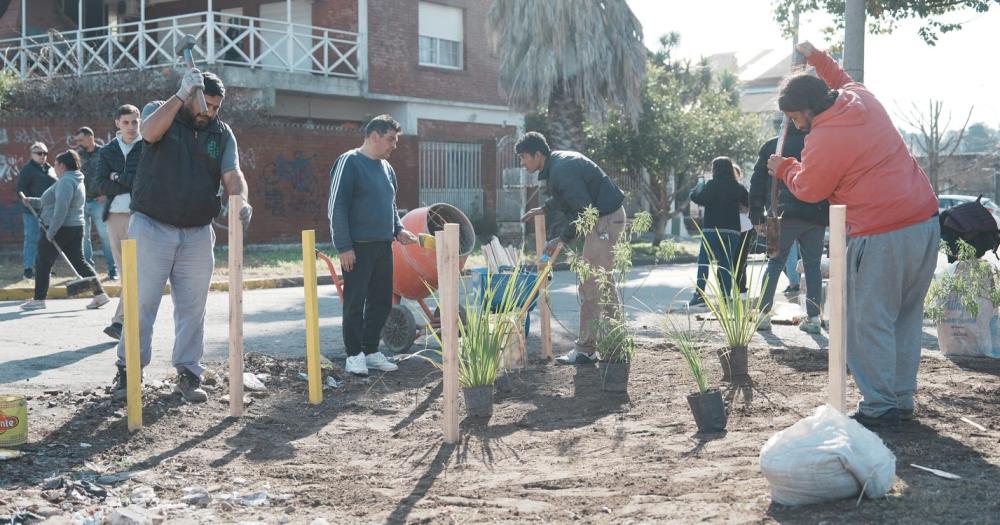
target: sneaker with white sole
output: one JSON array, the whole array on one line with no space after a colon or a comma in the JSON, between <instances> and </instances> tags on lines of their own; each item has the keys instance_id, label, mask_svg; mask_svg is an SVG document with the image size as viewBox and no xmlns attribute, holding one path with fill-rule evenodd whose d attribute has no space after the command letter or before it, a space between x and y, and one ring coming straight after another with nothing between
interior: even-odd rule
<instances>
[{"instance_id":1,"label":"sneaker with white sole","mask_svg":"<svg viewBox=\"0 0 1000 525\"><path fill-rule=\"evenodd\" d=\"M352 356L348 356L345 363L345 371L349 374L361 376L368 376L368 368L366 364L366 358L364 354L359 353L359 354Z\"/></svg>"},{"instance_id":2,"label":"sneaker with white sole","mask_svg":"<svg viewBox=\"0 0 1000 525\"><path fill-rule=\"evenodd\" d=\"M596 352L586 353L577 351L575 349L562 356L557 357L555 361L557 364L566 365L583 365L596 363L598 360Z\"/></svg>"},{"instance_id":3,"label":"sneaker with white sole","mask_svg":"<svg viewBox=\"0 0 1000 525\"><path fill-rule=\"evenodd\" d=\"M802 321L799 325L800 330L810 334L820 334L822 325L820 318L818 316L814 316Z\"/></svg>"},{"instance_id":4,"label":"sneaker with white sole","mask_svg":"<svg viewBox=\"0 0 1000 525\"><path fill-rule=\"evenodd\" d=\"M760 322L757 328L757 331L771 331L771 322L769 313L762 316Z\"/></svg>"},{"instance_id":5,"label":"sneaker with white sole","mask_svg":"<svg viewBox=\"0 0 1000 525\"><path fill-rule=\"evenodd\" d=\"M46 305L45 300L36 300L32 299L20 305L20 309L26 311L38 310L45 309Z\"/></svg>"},{"instance_id":6,"label":"sneaker with white sole","mask_svg":"<svg viewBox=\"0 0 1000 525\"><path fill-rule=\"evenodd\" d=\"M92 310L98 309L109 303L110 299L108 295L104 293L98 294L100 295L95 295L90 303L85 307Z\"/></svg>"},{"instance_id":7,"label":"sneaker with white sole","mask_svg":"<svg viewBox=\"0 0 1000 525\"><path fill-rule=\"evenodd\" d=\"M384 371L393 371L398 370L398 365L390 361L380 352L376 352L374 353L365 355L365 363L368 368L372 368Z\"/></svg>"}]
</instances>

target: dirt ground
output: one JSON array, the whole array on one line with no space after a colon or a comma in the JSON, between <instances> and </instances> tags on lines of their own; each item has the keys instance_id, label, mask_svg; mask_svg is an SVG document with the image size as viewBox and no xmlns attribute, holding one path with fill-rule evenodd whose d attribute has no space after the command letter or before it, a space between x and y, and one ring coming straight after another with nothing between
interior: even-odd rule
<instances>
[{"instance_id":1,"label":"dirt ground","mask_svg":"<svg viewBox=\"0 0 1000 525\"><path fill-rule=\"evenodd\" d=\"M223 380L211 388L207 405L186 405L170 392L170 385L156 382L145 386L145 428L129 436L122 406L111 403L106 392L56 392L29 400L32 443L22 448L26 457L0 463L0 523L9 523L12 516L55 516L46 523L95 523L131 502L146 518L161 517L168 523L445 523L1000 523L1000 362L976 359L949 360L926 350L921 369L918 420L882 437L897 456L897 480L887 498L791 508L773 504L758 462L759 449L771 435L807 415L824 400L826 353L784 346L752 346L751 375L755 385L751 403L736 395L726 433L698 436L685 397L693 388L680 356L652 333L645 333L633 368L627 396L602 393L599 369L535 364L498 387L494 415L488 422L464 420L458 445L443 445L440 426L441 373L418 358L402 363L399 371L364 380L349 377L341 388L326 390L322 405L307 405L302 361L278 361L256 354L248 355L248 370L269 375L266 393L255 393L243 419L228 419ZM961 480L946 480L910 467L912 462L961 475ZM706 359L714 378L721 376L717 359ZM985 432L959 419L963 416L986 427Z\"/></svg>"}]
</instances>

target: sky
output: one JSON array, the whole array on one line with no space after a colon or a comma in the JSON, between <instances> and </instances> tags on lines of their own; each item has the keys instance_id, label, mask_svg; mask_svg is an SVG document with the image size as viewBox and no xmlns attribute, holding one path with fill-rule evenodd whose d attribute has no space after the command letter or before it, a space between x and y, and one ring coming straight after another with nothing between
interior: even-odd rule
<instances>
[{"instance_id":1,"label":"sky","mask_svg":"<svg viewBox=\"0 0 1000 525\"><path fill-rule=\"evenodd\" d=\"M962 30L942 35L935 47L927 46L917 34L920 22L904 22L889 35L865 35L865 83L891 113L897 126L908 127L903 116L913 113L914 102L924 111L930 98L941 100L952 114L952 128L961 126L971 105L974 109L970 123L983 122L995 128L1000 126L1000 69L994 51L1000 42L1000 8L994 7L989 13L981 14L970 11L957 13L946 20L965 22ZM628 4L641 22L647 47L655 49L662 34L672 31L680 32L679 56L694 58L725 52L765 50L791 46L790 40L783 40L773 16L772 0L627 0ZM821 29L829 23L829 17L822 15L802 16L800 27L800 39L812 41L820 49L828 47Z\"/></svg>"}]
</instances>

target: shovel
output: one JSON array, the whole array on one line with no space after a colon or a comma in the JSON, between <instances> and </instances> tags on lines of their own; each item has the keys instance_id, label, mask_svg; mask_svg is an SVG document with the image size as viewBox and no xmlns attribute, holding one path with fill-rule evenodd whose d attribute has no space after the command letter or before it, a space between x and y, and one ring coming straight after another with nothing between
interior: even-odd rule
<instances>
[{"instance_id":1,"label":"shovel","mask_svg":"<svg viewBox=\"0 0 1000 525\"><path fill-rule=\"evenodd\" d=\"M63 259L73 272L76 278L66 283L67 295L72 296L95 290L98 283L97 276L89 277L81 277L69 260L59 245L53 240L51 241ZM48 236L48 231L33 207L26 206L37 219L43 232ZM23 193L19 192L19 195L23 201L26 197Z\"/></svg>"}]
</instances>

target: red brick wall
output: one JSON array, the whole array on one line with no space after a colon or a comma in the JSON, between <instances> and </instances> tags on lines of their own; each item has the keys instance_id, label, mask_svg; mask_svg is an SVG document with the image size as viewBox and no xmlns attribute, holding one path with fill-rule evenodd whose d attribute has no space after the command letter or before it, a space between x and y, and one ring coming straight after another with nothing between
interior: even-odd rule
<instances>
[{"instance_id":1,"label":"red brick wall","mask_svg":"<svg viewBox=\"0 0 1000 525\"><path fill-rule=\"evenodd\" d=\"M360 134L335 130L312 130L282 127L241 128L236 122L234 128L240 144L242 168L247 177L250 191L250 201L255 207L254 219L247 238L247 243L299 242L301 229L316 229L318 242L329 242L327 204L329 193L329 171L337 157L346 150L359 146L363 140ZM28 159L27 152L31 142L42 139L55 154L65 149L66 140L81 124L91 124L99 137L110 137L110 125L74 122L16 123L7 121L2 129L6 132L6 142L0 141L0 248L16 250L22 241L21 211L15 196L16 173ZM390 161L396 172L399 185L398 207L414 208L418 201L418 149L416 137L403 136Z\"/></svg>"},{"instance_id":2,"label":"red brick wall","mask_svg":"<svg viewBox=\"0 0 1000 525\"><path fill-rule=\"evenodd\" d=\"M445 121L425 119L418 119L418 133L423 140L467 142L472 141L481 141L489 139L495 139L516 133L516 126L503 126L474 123Z\"/></svg>"},{"instance_id":3,"label":"red brick wall","mask_svg":"<svg viewBox=\"0 0 1000 525\"><path fill-rule=\"evenodd\" d=\"M27 23L29 30L29 34L44 33L46 29L52 28L67 29L76 29L77 22L66 17L63 12L61 2L57 0L28 0L27 5ZM0 39L19 37L21 33L21 8L20 0L11 0L10 4L0 19Z\"/></svg>"},{"instance_id":4,"label":"red brick wall","mask_svg":"<svg viewBox=\"0 0 1000 525\"><path fill-rule=\"evenodd\" d=\"M449 70L418 65L418 1L401 2L397 0L369 0L369 90L374 93L434 99L505 105L506 101L499 93L498 81L499 59L491 53L485 34L485 17L490 4L487 0L435 0L439 3L464 9L464 70Z\"/></svg>"}]
</instances>

